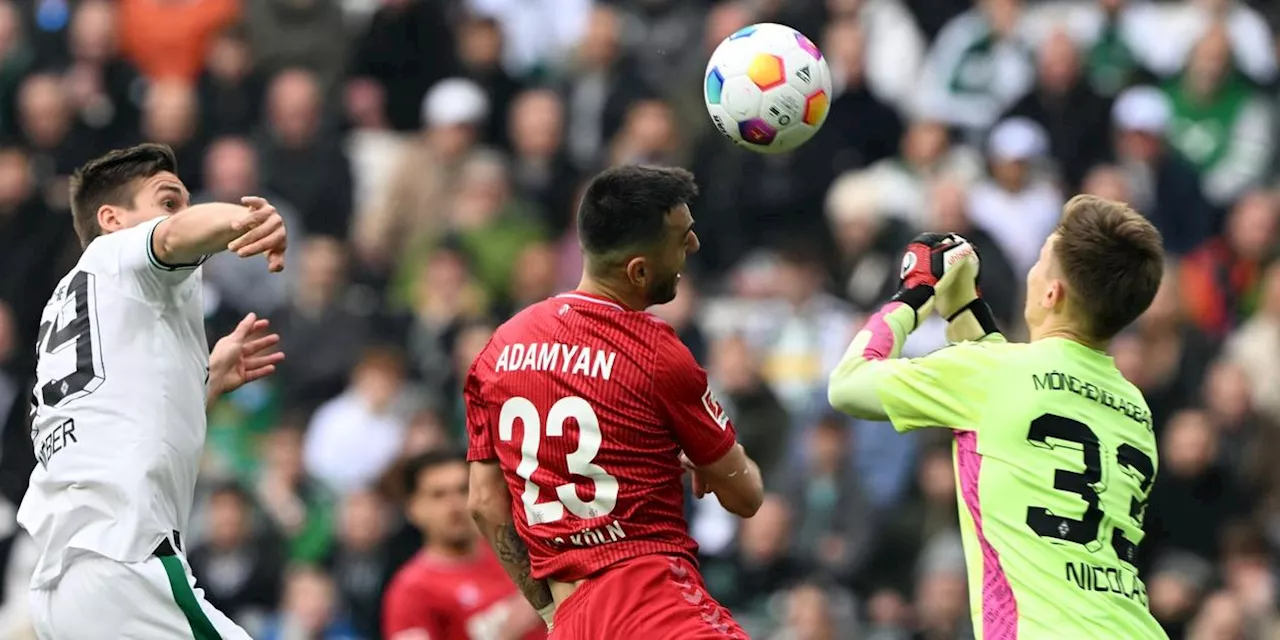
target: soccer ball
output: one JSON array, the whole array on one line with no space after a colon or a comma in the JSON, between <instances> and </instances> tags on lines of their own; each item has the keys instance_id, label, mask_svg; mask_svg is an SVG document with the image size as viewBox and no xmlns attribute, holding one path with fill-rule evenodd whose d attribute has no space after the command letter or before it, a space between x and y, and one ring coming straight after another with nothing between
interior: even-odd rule
<instances>
[{"instance_id":1,"label":"soccer ball","mask_svg":"<svg viewBox=\"0 0 1280 640\"><path fill-rule=\"evenodd\" d=\"M738 145L760 153L775 154L793 150L811 138L823 124L828 113L832 90L831 75L826 61L817 46L803 34L787 26L771 23L761 23L742 28L723 41L712 54L706 70L704 96L709 115L720 133Z\"/></svg>"}]
</instances>

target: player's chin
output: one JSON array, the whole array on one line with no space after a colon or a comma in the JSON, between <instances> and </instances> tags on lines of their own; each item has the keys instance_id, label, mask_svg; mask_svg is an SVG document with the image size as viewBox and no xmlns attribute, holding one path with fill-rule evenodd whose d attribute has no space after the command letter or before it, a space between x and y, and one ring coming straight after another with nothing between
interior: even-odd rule
<instances>
[{"instance_id":1,"label":"player's chin","mask_svg":"<svg viewBox=\"0 0 1280 640\"><path fill-rule=\"evenodd\" d=\"M659 305L668 303L674 300L677 294L677 287L680 276L676 274L669 283L655 289L650 296L652 305Z\"/></svg>"}]
</instances>

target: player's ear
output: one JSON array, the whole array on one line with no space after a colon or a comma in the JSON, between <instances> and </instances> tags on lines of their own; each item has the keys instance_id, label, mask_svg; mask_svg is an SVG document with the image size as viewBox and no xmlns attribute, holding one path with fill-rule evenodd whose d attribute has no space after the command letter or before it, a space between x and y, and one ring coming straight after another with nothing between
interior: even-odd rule
<instances>
[{"instance_id":1,"label":"player's ear","mask_svg":"<svg viewBox=\"0 0 1280 640\"><path fill-rule=\"evenodd\" d=\"M626 273L628 281L633 285L642 289L647 285L649 272L648 274L647 262L643 256L636 256L627 262L626 267Z\"/></svg>"},{"instance_id":2,"label":"player's ear","mask_svg":"<svg viewBox=\"0 0 1280 640\"><path fill-rule=\"evenodd\" d=\"M97 212L97 221L100 229L104 232L113 232L124 228L124 222L122 212L119 208L112 205L102 205Z\"/></svg>"},{"instance_id":3,"label":"player's ear","mask_svg":"<svg viewBox=\"0 0 1280 640\"><path fill-rule=\"evenodd\" d=\"M1046 309L1052 309L1060 307L1065 302L1065 289L1061 280L1055 279L1050 279L1047 284L1044 294L1041 301L1041 306Z\"/></svg>"}]
</instances>

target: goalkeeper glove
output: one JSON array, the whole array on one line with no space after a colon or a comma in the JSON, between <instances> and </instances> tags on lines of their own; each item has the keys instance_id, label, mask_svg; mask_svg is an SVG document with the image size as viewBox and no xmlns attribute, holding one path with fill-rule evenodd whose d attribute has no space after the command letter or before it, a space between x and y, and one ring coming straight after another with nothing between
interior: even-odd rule
<instances>
[{"instance_id":1,"label":"goalkeeper glove","mask_svg":"<svg viewBox=\"0 0 1280 640\"><path fill-rule=\"evenodd\" d=\"M891 300L909 305L915 312L915 327L919 326L922 320L933 308L938 287L945 277L948 286L959 272L958 266L962 265L974 255L973 247L961 237L953 234L924 233L917 236L908 244L904 253L900 274L900 287Z\"/></svg>"},{"instance_id":2,"label":"goalkeeper glove","mask_svg":"<svg viewBox=\"0 0 1280 640\"><path fill-rule=\"evenodd\" d=\"M980 269L980 260L977 251L963 237L951 233L950 238L960 241L971 249L967 252L954 251L944 256L944 260L950 260L945 266L946 281L935 285L936 290L935 307L941 317L950 321L979 297L977 289L977 280Z\"/></svg>"}]
</instances>

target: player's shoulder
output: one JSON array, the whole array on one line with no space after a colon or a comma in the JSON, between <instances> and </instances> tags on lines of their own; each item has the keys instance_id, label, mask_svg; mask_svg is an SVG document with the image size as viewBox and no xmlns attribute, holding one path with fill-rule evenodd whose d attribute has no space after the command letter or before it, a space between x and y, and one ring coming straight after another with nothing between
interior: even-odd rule
<instances>
[{"instance_id":1,"label":"player's shoulder","mask_svg":"<svg viewBox=\"0 0 1280 640\"><path fill-rule=\"evenodd\" d=\"M926 356L938 364L949 363L969 368L982 368L988 371L993 362L1015 362L1023 358L1026 345L1008 342L1001 337L972 341L963 341L951 343Z\"/></svg>"},{"instance_id":2,"label":"player's shoulder","mask_svg":"<svg viewBox=\"0 0 1280 640\"><path fill-rule=\"evenodd\" d=\"M404 594L419 593L431 589L438 581L429 561L423 554L419 553L401 566L395 573L387 586L387 594Z\"/></svg>"}]
</instances>

